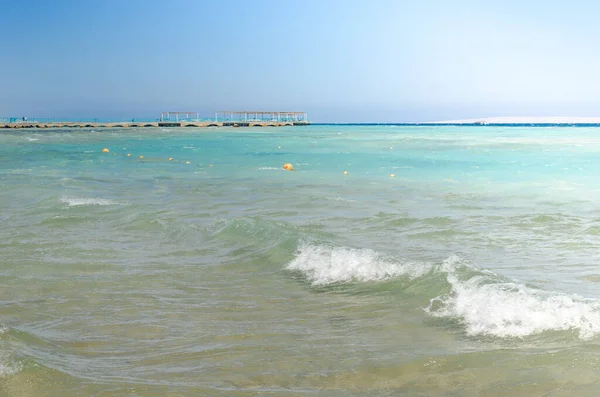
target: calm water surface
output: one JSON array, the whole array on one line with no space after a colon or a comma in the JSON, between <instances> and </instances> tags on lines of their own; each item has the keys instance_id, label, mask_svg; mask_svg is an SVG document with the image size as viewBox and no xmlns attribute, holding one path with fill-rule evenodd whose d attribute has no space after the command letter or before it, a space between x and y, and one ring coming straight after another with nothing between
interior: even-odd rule
<instances>
[{"instance_id":1,"label":"calm water surface","mask_svg":"<svg viewBox=\"0 0 600 397\"><path fill-rule=\"evenodd\" d=\"M598 396L600 361L600 128L325 126L244 129L10 130L0 134L0 396L547 396ZM285 162L294 163L295 173L282 170Z\"/></svg>"}]
</instances>

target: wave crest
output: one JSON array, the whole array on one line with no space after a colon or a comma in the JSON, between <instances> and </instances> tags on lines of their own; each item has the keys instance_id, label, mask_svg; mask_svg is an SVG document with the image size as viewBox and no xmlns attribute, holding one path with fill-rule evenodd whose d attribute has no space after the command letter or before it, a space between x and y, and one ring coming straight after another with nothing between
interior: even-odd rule
<instances>
[{"instance_id":1,"label":"wave crest","mask_svg":"<svg viewBox=\"0 0 600 397\"><path fill-rule=\"evenodd\" d=\"M61 201L69 206L95 205L101 206L114 205L118 205L119 203L110 200L104 199L92 198L70 197L61 197Z\"/></svg>"},{"instance_id":2,"label":"wave crest","mask_svg":"<svg viewBox=\"0 0 600 397\"><path fill-rule=\"evenodd\" d=\"M420 277L432 268L425 264L393 259L382 255L370 249L359 249L313 245L308 244L298 248L297 255L287 266L287 270L300 271L306 275L313 285L325 285L334 283L380 281L401 276L412 278Z\"/></svg>"},{"instance_id":3,"label":"wave crest","mask_svg":"<svg viewBox=\"0 0 600 397\"><path fill-rule=\"evenodd\" d=\"M371 250L308 244L299 247L295 257L285 268L289 270L302 272L314 286L342 283L382 281L402 277L424 286L436 283L436 289L414 287L430 304L423 311L434 317L454 319L464 327L467 334L473 336L481 335L504 338L521 338L549 331L572 331L582 339L588 339L600 334L600 301L566 293L547 291L527 286L520 282L507 279L493 272L474 267L458 256L453 255L437 265L392 258ZM427 296L432 290L446 291L438 297ZM437 285L441 280L445 285Z\"/></svg>"},{"instance_id":4,"label":"wave crest","mask_svg":"<svg viewBox=\"0 0 600 397\"><path fill-rule=\"evenodd\" d=\"M546 291L530 287L518 282L504 280L492 272L481 272L477 275L462 280L456 270L464 262L459 258L454 256L444 261L440 269L446 272L446 278L452 289L450 294L434 298L425 310L433 316L456 318L464 325L469 335L487 335L501 337L523 337L548 331L577 331L581 339L588 339L600 333L600 301L581 297L577 295Z\"/></svg>"}]
</instances>

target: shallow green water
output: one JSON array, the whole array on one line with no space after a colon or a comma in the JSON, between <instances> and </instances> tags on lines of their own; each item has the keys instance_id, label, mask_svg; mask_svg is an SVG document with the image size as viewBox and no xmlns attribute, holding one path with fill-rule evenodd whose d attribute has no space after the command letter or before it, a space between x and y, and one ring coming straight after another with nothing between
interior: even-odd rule
<instances>
[{"instance_id":1,"label":"shallow green water","mask_svg":"<svg viewBox=\"0 0 600 397\"><path fill-rule=\"evenodd\" d=\"M597 210L600 197L600 128L313 126L275 129L181 129L12 131L0 133L0 276L0 396L259 396L364 396L410 395L415 396L596 396L600 347L600 217ZM295 164L295 173L281 169L286 161Z\"/></svg>"}]
</instances>

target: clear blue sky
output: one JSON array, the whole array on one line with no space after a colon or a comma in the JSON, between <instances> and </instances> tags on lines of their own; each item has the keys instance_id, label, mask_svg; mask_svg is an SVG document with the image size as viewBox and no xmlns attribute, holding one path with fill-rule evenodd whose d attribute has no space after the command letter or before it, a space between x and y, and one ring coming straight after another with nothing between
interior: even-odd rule
<instances>
[{"instance_id":1,"label":"clear blue sky","mask_svg":"<svg viewBox=\"0 0 600 397\"><path fill-rule=\"evenodd\" d=\"M514 0L498 1L438 0L300 1L156 0L0 0L0 116L114 117L118 118L155 117L163 110L193 110L210 117L217 110L231 109L308 111L311 121L362 122L370 121L393 122L493 116L600 116L600 2Z\"/></svg>"}]
</instances>

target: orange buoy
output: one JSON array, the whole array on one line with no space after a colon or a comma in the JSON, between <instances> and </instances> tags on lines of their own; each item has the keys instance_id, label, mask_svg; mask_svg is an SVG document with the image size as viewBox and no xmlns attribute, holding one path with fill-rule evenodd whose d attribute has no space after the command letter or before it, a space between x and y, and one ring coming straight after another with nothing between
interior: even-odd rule
<instances>
[{"instance_id":1,"label":"orange buoy","mask_svg":"<svg viewBox=\"0 0 600 397\"><path fill-rule=\"evenodd\" d=\"M290 163L285 163L283 167L283 169L291 171L294 171L294 168L292 164Z\"/></svg>"},{"instance_id":2,"label":"orange buoy","mask_svg":"<svg viewBox=\"0 0 600 397\"><path fill-rule=\"evenodd\" d=\"M107 148L105 148L101 151L104 153L108 153L111 151Z\"/></svg>"},{"instance_id":3,"label":"orange buoy","mask_svg":"<svg viewBox=\"0 0 600 397\"><path fill-rule=\"evenodd\" d=\"M172 161L174 159L171 157L167 160Z\"/></svg>"},{"instance_id":4,"label":"orange buoy","mask_svg":"<svg viewBox=\"0 0 600 397\"><path fill-rule=\"evenodd\" d=\"M190 164L191 162L190 161L186 161L186 164Z\"/></svg>"},{"instance_id":5,"label":"orange buoy","mask_svg":"<svg viewBox=\"0 0 600 397\"><path fill-rule=\"evenodd\" d=\"M392 173L389 175L393 178L397 176L393 173Z\"/></svg>"},{"instance_id":6,"label":"orange buoy","mask_svg":"<svg viewBox=\"0 0 600 397\"><path fill-rule=\"evenodd\" d=\"M348 175L350 173L348 171L344 171L344 175Z\"/></svg>"},{"instance_id":7,"label":"orange buoy","mask_svg":"<svg viewBox=\"0 0 600 397\"><path fill-rule=\"evenodd\" d=\"M131 153L128 153L127 156L130 157L131 155Z\"/></svg>"}]
</instances>

